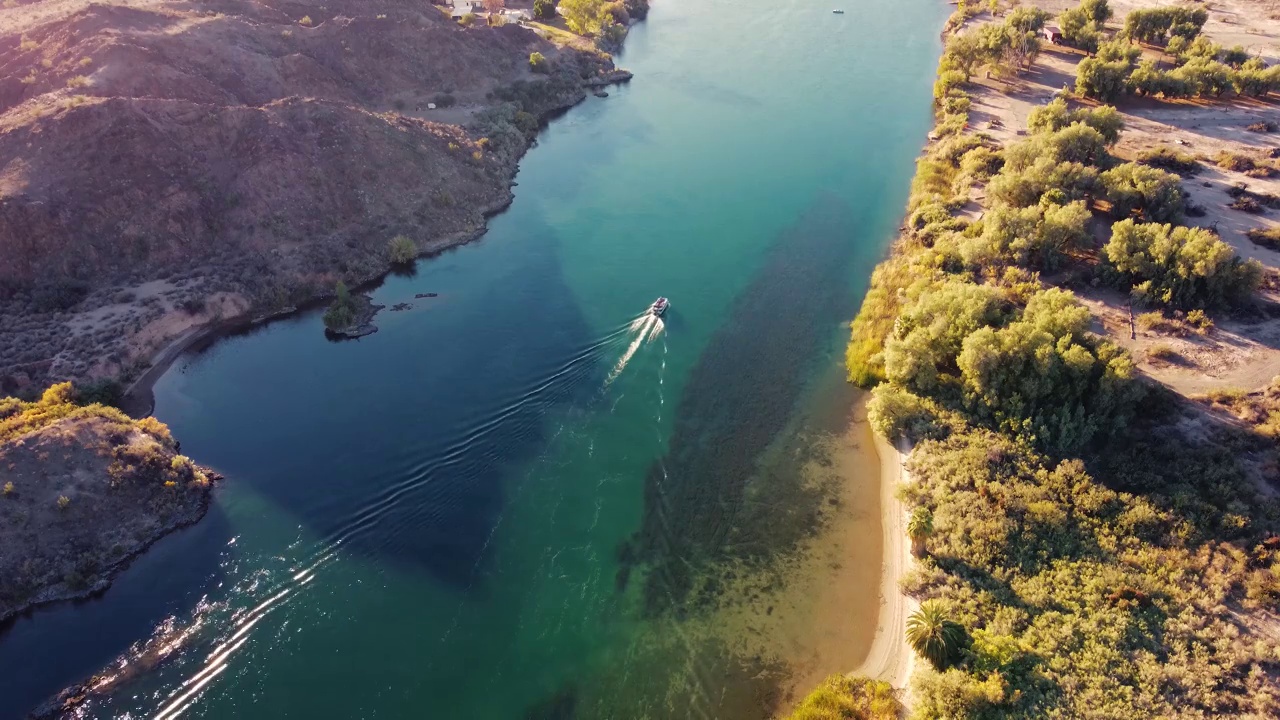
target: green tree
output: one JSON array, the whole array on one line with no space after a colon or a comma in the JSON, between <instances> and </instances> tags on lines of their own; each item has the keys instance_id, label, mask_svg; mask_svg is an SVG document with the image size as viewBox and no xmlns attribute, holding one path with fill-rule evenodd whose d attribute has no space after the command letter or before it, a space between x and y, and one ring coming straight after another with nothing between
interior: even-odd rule
<instances>
[{"instance_id":1,"label":"green tree","mask_svg":"<svg viewBox=\"0 0 1280 720\"><path fill-rule=\"evenodd\" d=\"M326 327L331 330L339 330L347 328L354 322L356 313L356 304L344 282L339 280L335 287L335 298L325 312L323 317L323 321Z\"/></svg>"},{"instance_id":2,"label":"green tree","mask_svg":"<svg viewBox=\"0 0 1280 720\"><path fill-rule=\"evenodd\" d=\"M1074 162L1086 165L1098 165L1108 157L1106 138L1097 130L1081 122L1074 122L1068 127L1046 137L1046 146L1058 162Z\"/></svg>"},{"instance_id":3,"label":"green tree","mask_svg":"<svg viewBox=\"0 0 1280 720\"><path fill-rule=\"evenodd\" d=\"M533 7L534 15L539 18L544 19L554 19L556 14L555 9L556 5L555 0L535 0Z\"/></svg>"},{"instance_id":4,"label":"green tree","mask_svg":"<svg viewBox=\"0 0 1280 720\"><path fill-rule=\"evenodd\" d=\"M530 54L529 58L529 62L531 70L536 73L546 74L550 71L549 62L542 53L535 51Z\"/></svg>"},{"instance_id":5,"label":"green tree","mask_svg":"<svg viewBox=\"0 0 1280 720\"><path fill-rule=\"evenodd\" d=\"M927 396L955 384L957 376L956 357L966 336L977 329L1000 321L1002 317L1001 297L994 288L956 281L944 283L921 295L899 314L892 336L886 340L884 351L884 367L887 378L900 386Z\"/></svg>"},{"instance_id":6,"label":"green tree","mask_svg":"<svg viewBox=\"0 0 1280 720\"><path fill-rule=\"evenodd\" d=\"M930 663L936 670L944 670L959 659L967 644L967 632L963 626L951 620L940 602L936 600L925 600L920 606L908 619L906 625L906 639L915 652Z\"/></svg>"},{"instance_id":7,"label":"green tree","mask_svg":"<svg viewBox=\"0 0 1280 720\"><path fill-rule=\"evenodd\" d=\"M1110 343L1089 339L1090 314L1070 293L1056 288L1033 295L1019 319L1000 328L984 327L966 337L957 361L974 415L1005 431L1018 435L1051 452L1073 452L1101 432L1111 432L1125 423L1140 392L1133 380L1133 364L1122 350Z\"/></svg>"},{"instance_id":8,"label":"green tree","mask_svg":"<svg viewBox=\"0 0 1280 720\"><path fill-rule=\"evenodd\" d=\"M1086 96L1106 102L1115 102L1127 92L1129 77L1133 69L1127 61L1107 62L1097 58L1086 58L1077 65L1076 91Z\"/></svg>"},{"instance_id":9,"label":"green tree","mask_svg":"<svg viewBox=\"0 0 1280 720\"><path fill-rule=\"evenodd\" d=\"M1143 219L1153 222L1170 222L1181 218L1185 205L1179 176L1161 169L1131 162L1122 164L1102 173L1101 177L1114 216L1122 218L1138 213Z\"/></svg>"},{"instance_id":10,"label":"green tree","mask_svg":"<svg viewBox=\"0 0 1280 720\"><path fill-rule=\"evenodd\" d=\"M1261 265L1253 260L1246 261L1237 256L1231 247L1207 229L1151 223L1140 223L1127 219L1114 224L1111 238L1105 247L1107 261L1131 287L1137 296L1147 301L1185 309L1240 304L1250 299L1260 284L1262 277Z\"/></svg>"},{"instance_id":11,"label":"green tree","mask_svg":"<svg viewBox=\"0 0 1280 720\"><path fill-rule=\"evenodd\" d=\"M1170 73L1174 77L1185 82L1192 93L1199 96L1219 97L1225 92L1233 88L1234 71L1228 66L1215 60L1204 58L1194 58Z\"/></svg>"},{"instance_id":12,"label":"green tree","mask_svg":"<svg viewBox=\"0 0 1280 720\"><path fill-rule=\"evenodd\" d=\"M559 7L561 13L564 17L569 28L576 33L583 35L600 35L606 27L612 23L612 18L607 2L603 0L560 0Z\"/></svg>"},{"instance_id":13,"label":"green tree","mask_svg":"<svg viewBox=\"0 0 1280 720\"><path fill-rule=\"evenodd\" d=\"M954 71L961 73L965 83L969 81L975 71L989 60L976 33L968 32L956 35L948 40L939 68L939 72Z\"/></svg>"},{"instance_id":14,"label":"green tree","mask_svg":"<svg viewBox=\"0 0 1280 720\"><path fill-rule=\"evenodd\" d=\"M921 558L927 551L926 545L929 538L933 533L933 514L927 507L916 507L912 512L907 525L907 533L912 545L912 554Z\"/></svg>"},{"instance_id":15,"label":"green tree","mask_svg":"<svg viewBox=\"0 0 1280 720\"><path fill-rule=\"evenodd\" d=\"M1240 69L1233 75L1233 82L1236 92L1242 96L1257 97L1263 97L1280 88L1280 65L1270 68L1259 58L1251 58L1242 64Z\"/></svg>"},{"instance_id":16,"label":"green tree","mask_svg":"<svg viewBox=\"0 0 1280 720\"><path fill-rule=\"evenodd\" d=\"M1053 133L1064 129L1074 123L1082 123L1098 131L1102 136L1107 145L1112 145L1118 140L1120 132L1124 129L1123 117L1113 106L1102 106L1093 109L1083 108L1070 110L1065 99L1059 97L1045 105L1034 108L1028 116L1028 128L1034 133Z\"/></svg>"},{"instance_id":17,"label":"green tree","mask_svg":"<svg viewBox=\"0 0 1280 720\"><path fill-rule=\"evenodd\" d=\"M1061 203L1050 201L1047 194L1036 204L1021 208L999 205L985 215L982 235L960 241L960 255L969 267L991 267L1005 263L1049 269L1055 268L1063 256L1072 248L1083 245L1088 238L1087 225L1091 215L1083 201Z\"/></svg>"},{"instance_id":18,"label":"green tree","mask_svg":"<svg viewBox=\"0 0 1280 720\"><path fill-rule=\"evenodd\" d=\"M1080 5L1063 12L1058 19L1065 42L1074 47L1090 52L1096 52L1102 39L1102 27L1113 13L1105 0L1085 0Z\"/></svg>"}]
</instances>

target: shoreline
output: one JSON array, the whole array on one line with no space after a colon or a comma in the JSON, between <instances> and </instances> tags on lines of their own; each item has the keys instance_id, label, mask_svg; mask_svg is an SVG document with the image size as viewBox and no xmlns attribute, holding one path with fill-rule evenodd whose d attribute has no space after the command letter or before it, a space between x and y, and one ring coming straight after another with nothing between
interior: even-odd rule
<instances>
[{"instance_id":1,"label":"shoreline","mask_svg":"<svg viewBox=\"0 0 1280 720\"><path fill-rule=\"evenodd\" d=\"M148 368L124 388L120 405L122 411L136 420L154 413L155 400L153 390L156 383L188 350L203 342L213 344L224 338L281 320L287 319L319 307L332 298L332 294L326 293L311 298L297 305L255 314L252 307L246 313L218 318L188 328L151 355L140 358L146 362ZM482 217L478 224L427 242L414 259L414 265L480 239L488 232L490 220L513 205L521 161L536 145L536 135L515 160L512 176L503 198L476 210ZM631 71L616 67L605 77L597 77L582 81L581 96L546 111L539 120L539 134L552 122L583 102L601 88L629 82L635 76ZM370 276L358 279L351 284L352 293L363 293L376 288L397 269L389 267Z\"/></svg>"},{"instance_id":2,"label":"shoreline","mask_svg":"<svg viewBox=\"0 0 1280 720\"><path fill-rule=\"evenodd\" d=\"M901 579L915 566L906 531L908 515L905 505L898 497L897 488L912 481L905 465L909 455L872 430L875 451L880 461L880 480L881 530L884 552L881 572L880 609L874 638L866 658L852 674L890 683L896 689L906 693L915 664L915 657L904 636L907 617L918 608L919 603L900 590Z\"/></svg>"},{"instance_id":3,"label":"shoreline","mask_svg":"<svg viewBox=\"0 0 1280 720\"><path fill-rule=\"evenodd\" d=\"M128 568L130 564L157 542L180 530L193 526L206 515L212 501L213 484L223 479L222 475L203 466L198 467L209 476L210 485L191 512L174 517L165 527L160 528L143 540L124 557L101 570L101 576L97 583L84 589L37 598L0 616L0 636L4 633L12 624L47 606L64 602L77 602L90 600L104 593L111 588L117 576Z\"/></svg>"}]
</instances>

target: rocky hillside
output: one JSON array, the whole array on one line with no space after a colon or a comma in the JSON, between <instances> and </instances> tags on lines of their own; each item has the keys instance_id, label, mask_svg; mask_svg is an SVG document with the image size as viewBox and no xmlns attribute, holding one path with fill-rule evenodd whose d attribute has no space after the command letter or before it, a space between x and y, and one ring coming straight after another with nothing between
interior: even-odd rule
<instances>
[{"instance_id":1,"label":"rocky hillside","mask_svg":"<svg viewBox=\"0 0 1280 720\"><path fill-rule=\"evenodd\" d=\"M201 518L207 505L210 475L180 454L166 426L151 418L135 422L117 411L98 405L80 407L72 403L70 383L50 387L37 402L25 403L9 398L0 400L0 621L30 605L84 595L107 586L116 568L167 532Z\"/></svg>"},{"instance_id":2,"label":"rocky hillside","mask_svg":"<svg viewBox=\"0 0 1280 720\"><path fill-rule=\"evenodd\" d=\"M541 118L584 97L584 87L614 78L607 55L555 46L531 29L514 25L461 27L438 8L420 0L328 0L324 3L244 0L193 2L146 0L122 4L51 0L0 8L0 325L0 394L28 392L54 380L135 373L161 346L215 318L280 309L330 292L337 278L360 282L385 270L388 239L404 233L425 251L459 241L481 228L485 214L508 203L511 177ZM536 50L550 60L548 74L532 74L528 57Z\"/></svg>"}]
</instances>

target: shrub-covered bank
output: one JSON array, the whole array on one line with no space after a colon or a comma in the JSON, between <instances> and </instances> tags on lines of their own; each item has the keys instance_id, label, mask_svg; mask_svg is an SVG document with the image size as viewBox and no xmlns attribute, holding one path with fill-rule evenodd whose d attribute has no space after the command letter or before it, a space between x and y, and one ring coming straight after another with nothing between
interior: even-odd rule
<instances>
[{"instance_id":1,"label":"shrub-covered bank","mask_svg":"<svg viewBox=\"0 0 1280 720\"><path fill-rule=\"evenodd\" d=\"M1042 47L1036 33L1050 17L1035 8L1018 8L999 20L950 37L940 63L935 137L918 163L905 226L888 259L877 268L853 329L846 359L850 381L873 388L868 414L876 432L915 443L909 466L915 481L902 491L913 510L912 539L920 558L904 589L924 602L908 627L908 641L922 658L910 693L914 718L1276 717L1280 710L1280 651L1271 632L1280 595L1280 513L1258 493L1258 466L1276 461L1273 438L1246 425L1217 421L1183 399L1140 378L1127 352L1093 331L1091 314L1070 291L1044 279L1065 277L1127 291L1137 307L1200 311L1248 306L1261 280L1262 270L1208 230L1183 226L1184 198L1178 175L1146 165L1123 162L1109 152L1123 130L1123 117L1111 107L1077 108L1061 97L1031 113L1027 137L1005 147L968 127L969 79L980 70L1009 76L1032 64ZM1058 21L1078 34L1099 33L1111 12L1105 1L1087 0ZM1172 22L1181 35L1196 36L1203 21ZM975 214L971 198L985 188L984 206Z\"/></svg>"}]
</instances>

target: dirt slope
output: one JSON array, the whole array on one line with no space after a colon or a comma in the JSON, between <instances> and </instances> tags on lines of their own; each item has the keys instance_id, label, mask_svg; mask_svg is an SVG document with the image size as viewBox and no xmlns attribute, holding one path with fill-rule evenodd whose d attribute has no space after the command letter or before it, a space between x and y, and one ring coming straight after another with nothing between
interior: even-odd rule
<instances>
[{"instance_id":1,"label":"dirt slope","mask_svg":"<svg viewBox=\"0 0 1280 720\"><path fill-rule=\"evenodd\" d=\"M405 233L425 251L467 236L483 224L483 216L509 201L509 183L541 116L582 99L585 85L603 81L613 66L606 55L558 48L523 26L461 28L437 8L418 0L341 0L319 3L217 0L206 2L83 3L41 2L0 9L0 325L0 395L60 379L135 373L159 346L214 317L285 308L329 291L336 279L364 280L384 270L387 240ZM550 76L532 75L527 58L536 50L553 61ZM431 119L471 118L467 129Z\"/></svg>"}]
</instances>

